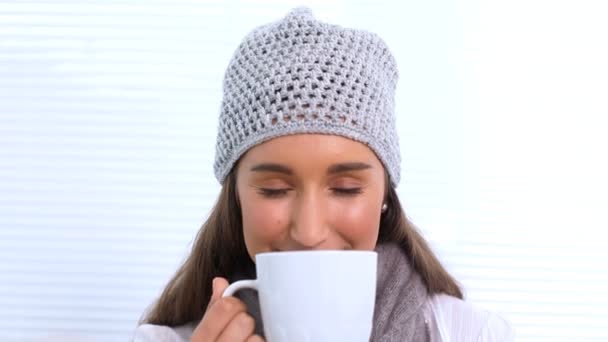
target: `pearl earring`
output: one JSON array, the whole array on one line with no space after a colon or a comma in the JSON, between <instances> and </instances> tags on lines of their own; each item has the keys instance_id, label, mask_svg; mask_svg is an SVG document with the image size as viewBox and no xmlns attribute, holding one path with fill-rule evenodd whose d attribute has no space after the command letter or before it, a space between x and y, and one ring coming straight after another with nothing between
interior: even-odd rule
<instances>
[{"instance_id":1,"label":"pearl earring","mask_svg":"<svg viewBox=\"0 0 608 342\"><path fill-rule=\"evenodd\" d=\"M388 207L387 203L384 203L381 208L381 212L383 212L383 213L387 211Z\"/></svg>"}]
</instances>

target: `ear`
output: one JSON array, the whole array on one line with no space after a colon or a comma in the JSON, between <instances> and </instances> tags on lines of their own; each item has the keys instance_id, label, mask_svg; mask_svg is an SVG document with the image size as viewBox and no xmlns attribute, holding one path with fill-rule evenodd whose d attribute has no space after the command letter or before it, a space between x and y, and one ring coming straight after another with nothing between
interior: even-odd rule
<instances>
[{"instance_id":1,"label":"ear","mask_svg":"<svg viewBox=\"0 0 608 342\"><path fill-rule=\"evenodd\" d=\"M390 181L390 177L386 169L384 171L384 185L383 204L389 204L390 206L389 199L389 194L391 185Z\"/></svg>"}]
</instances>

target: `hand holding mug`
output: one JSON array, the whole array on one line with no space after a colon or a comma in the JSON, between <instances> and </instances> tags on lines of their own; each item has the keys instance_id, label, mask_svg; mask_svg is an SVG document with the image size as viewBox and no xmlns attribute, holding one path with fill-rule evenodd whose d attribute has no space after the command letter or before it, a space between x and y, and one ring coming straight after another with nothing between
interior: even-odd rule
<instances>
[{"instance_id":1,"label":"hand holding mug","mask_svg":"<svg viewBox=\"0 0 608 342\"><path fill-rule=\"evenodd\" d=\"M213 279L213 293L206 311L201 321L195 329L191 338L191 342L209 342L213 341L222 342L264 342L264 339L259 336L254 334L255 322L253 318L247 313L247 309L244 303L235 297L222 297L222 294L229 285L226 279L218 277Z\"/></svg>"}]
</instances>

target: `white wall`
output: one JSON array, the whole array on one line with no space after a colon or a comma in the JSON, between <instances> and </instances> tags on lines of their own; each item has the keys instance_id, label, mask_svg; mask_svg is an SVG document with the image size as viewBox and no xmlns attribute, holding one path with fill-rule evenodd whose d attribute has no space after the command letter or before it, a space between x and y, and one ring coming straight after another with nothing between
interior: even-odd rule
<instances>
[{"instance_id":1,"label":"white wall","mask_svg":"<svg viewBox=\"0 0 608 342\"><path fill-rule=\"evenodd\" d=\"M255 26L278 19L301 1L154 1L103 1L0 1L0 340L11 341L77 335L99 341L127 341L145 307L155 298L184 256L220 189L211 173L223 70L241 38ZM309 1L318 19L373 31L385 38L401 66L397 108L403 158L403 179L398 189L410 217L421 228L451 271L463 282L468 299L503 314L516 328L519 341L604 341L608 339L607 251L605 247L607 174L605 145L608 83L606 5L601 1L516 1L489 3L470 0L393 2L361 1Z\"/></svg>"}]
</instances>

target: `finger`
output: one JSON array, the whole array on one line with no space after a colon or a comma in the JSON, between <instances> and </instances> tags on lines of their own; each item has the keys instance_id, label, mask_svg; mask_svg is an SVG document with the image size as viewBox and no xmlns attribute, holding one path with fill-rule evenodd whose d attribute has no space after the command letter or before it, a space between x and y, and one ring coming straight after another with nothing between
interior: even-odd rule
<instances>
[{"instance_id":1,"label":"finger","mask_svg":"<svg viewBox=\"0 0 608 342\"><path fill-rule=\"evenodd\" d=\"M228 286L229 285L228 281L224 278L220 277L215 277L212 281L212 295L207 307L208 308L215 302L220 298L221 298L224 291Z\"/></svg>"},{"instance_id":2,"label":"finger","mask_svg":"<svg viewBox=\"0 0 608 342\"><path fill-rule=\"evenodd\" d=\"M236 315L224 330L217 341L220 342L225 342L244 341L250 337L254 332L255 326L255 322L253 318L245 312L241 312Z\"/></svg>"},{"instance_id":3,"label":"finger","mask_svg":"<svg viewBox=\"0 0 608 342\"><path fill-rule=\"evenodd\" d=\"M265 342L265 341L261 336L257 335L252 335L245 341L248 342Z\"/></svg>"},{"instance_id":4,"label":"finger","mask_svg":"<svg viewBox=\"0 0 608 342\"><path fill-rule=\"evenodd\" d=\"M215 341L235 316L240 312L245 312L246 308L245 304L235 297L218 298L208 309L204 315L203 318L193 333L192 340L195 341Z\"/></svg>"}]
</instances>

